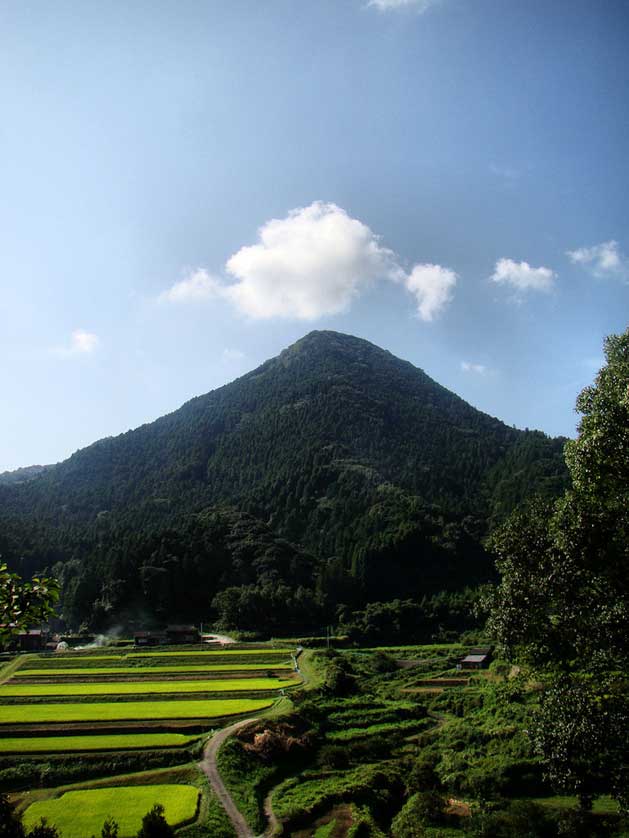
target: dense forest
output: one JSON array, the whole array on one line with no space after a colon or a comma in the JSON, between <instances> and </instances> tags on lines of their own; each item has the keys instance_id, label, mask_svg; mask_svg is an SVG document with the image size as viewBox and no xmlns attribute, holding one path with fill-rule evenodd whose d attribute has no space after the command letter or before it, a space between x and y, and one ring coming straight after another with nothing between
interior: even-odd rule
<instances>
[{"instance_id":1,"label":"dense forest","mask_svg":"<svg viewBox=\"0 0 629 838\"><path fill-rule=\"evenodd\" d=\"M118 437L101 440L55 466L4 476L0 483L0 553L11 567L26 575L47 567L62 580L62 612L69 625L101 628L139 614L143 620L223 618L240 602L241 614L267 612L279 596L284 603L284 624L303 631L335 618L338 608L362 609L368 602L414 599L477 585L493 577L493 564L483 546L484 537L521 502L533 494L556 498L569 482L563 458L564 439L552 439L539 432L517 430L477 410L429 378L423 371L364 340L332 332L312 332L275 358L232 383L189 402L174 413Z\"/></svg>"}]
</instances>

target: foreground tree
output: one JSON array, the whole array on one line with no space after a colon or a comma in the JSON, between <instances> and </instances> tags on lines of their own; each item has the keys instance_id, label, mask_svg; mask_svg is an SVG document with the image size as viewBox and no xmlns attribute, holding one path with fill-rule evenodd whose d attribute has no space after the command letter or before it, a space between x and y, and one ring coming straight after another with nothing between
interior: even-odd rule
<instances>
[{"instance_id":1,"label":"foreground tree","mask_svg":"<svg viewBox=\"0 0 629 838\"><path fill-rule=\"evenodd\" d=\"M17 814L14 808L10 803L6 794L0 792L0 838L60 838L57 828L49 824L44 817L27 832L23 825L21 816Z\"/></svg>"},{"instance_id":2,"label":"foreground tree","mask_svg":"<svg viewBox=\"0 0 629 838\"><path fill-rule=\"evenodd\" d=\"M59 587L57 581L53 579L36 577L29 581L22 581L19 575L10 572L5 564L0 563L0 645L25 628L30 624L43 621L54 613L54 607L59 595Z\"/></svg>"},{"instance_id":3,"label":"foreground tree","mask_svg":"<svg viewBox=\"0 0 629 838\"><path fill-rule=\"evenodd\" d=\"M592 386L586 388L577 399L577 410L582 414L577 439L566 444L565 455L573 485L556 504L538 501L515 513L494 536L491 543L502 579L494 601L490 629L507 656L528 665L544 686L539 717L532 735L537 748L544 758L549 778L557 788L579 795L583 809L589 807L594 796L609 792L625 807L629 807L629 747L625 733L629 727L628 677L625 671L629 649L629 329L624 334L608 338L605 345L606 363Z\"/></svg>"},{"instance_id":4,"label":"foreground tree","mask_svg":"<svg viewBox=\"0 0 629 838\"><path fill-rule=\"evenodd\" d=\"M141 828L137 834L137 838L174 838L174 833L173 829L167 822L164 815L164 806L157 804L143 818Z\"/></svg>"}]
</instances>

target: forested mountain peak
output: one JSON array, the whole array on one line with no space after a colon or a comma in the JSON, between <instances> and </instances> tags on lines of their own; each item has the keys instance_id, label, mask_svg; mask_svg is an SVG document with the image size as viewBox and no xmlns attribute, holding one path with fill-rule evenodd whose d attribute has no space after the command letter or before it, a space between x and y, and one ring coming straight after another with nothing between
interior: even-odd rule
<instances>
[{"instance_id":1,"label":"forested mountain peak","mask_svg":"<svg viewBox=\"0 0 629 838\"><path fill-rule=\"evenodd\" d=\"M519 431L476 409L411 364L360 338L331 331L313 331L256 369L229 384L193 399L168 415L119 436L103 439L21 485L0 486L0 513L14 533L37 530L49 545L62 541L61 558L65 557L71 537L75 556L89 544L130 532L151 534L166 528L181 529L186 518L211 506L226 505L254 516L282 537L327 563L329 573L348 572L386 593L400 590L395 568L410 587L447 587L452 579L477 581L492 570L479 542L493 524L533 491L555 496L565 485L562 439L551 439L539 432ZM5 553L26 552L18 535L14 547L4 546Z\"/></svg>"}]
</instances>

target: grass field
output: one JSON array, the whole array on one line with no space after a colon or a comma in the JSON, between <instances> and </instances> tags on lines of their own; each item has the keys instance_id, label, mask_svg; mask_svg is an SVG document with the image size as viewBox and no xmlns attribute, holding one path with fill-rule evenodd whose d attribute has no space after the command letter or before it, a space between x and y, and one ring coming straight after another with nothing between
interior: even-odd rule
<instances>
[{"instance_id":1,"label":"grass field","mask_svg":"<svg viewBox=\"0 0 629 838\"><path fill-rule=\"evenodd\" d=\"M222 700L190 700L119 702L104 702L84 703L5 705L0 707L0 724L25 724L76 722L121 721L125 720L206 719L256 712L272 706L273 700L232 699Z\"/></svg>"},{"instance_id":2,"label":"grass field","mask_svg":"<svg viewBox=\"0 0 629 838\"><path fill-rule=\"evenodd\" d=\"M145 749L167 747L184 747L197 738L181 734L167 733L153 733L136 734L98 735L34 737L4 737L0 739L0 753L36 753L102 750L110 750Z\"/></svg>"},{"instance_id":3,"label":"grass field","mask_svg":"<svg viewBox=\"0 0 629 838\"><path fill-rule=\"evenodd\" d=\"M157 802L164 806L166 819L173 826L192 820L197 812L199 790L189 785L153 785L149 786L118 787L67 792L58 798L34 803L24 813L24 825L30 829L43 817L59 829L62 838L79 838L99 834L105 819L110 816L114 817L120 828L120 838L127 838L136 834L141 826L142 818Z\"/></svg>"},{"instance_id":4,"label":"grass field","mask_svg":"<svg viewBox=\"0 0 629 838\"><path fill-rule=\"evenodd\" d=\"M40 676L49 677L109 675L177 674L181 673L212 672L236 672L274 670L292 670L292 664L284 662L279 663L271 662L256 664L218 664L196 665L135 666L86 667L31 669L25 668L15 672L12 677L36 677Z\"/></svg>"},{"instance_id":5,"label":"grass field","mask_svg":"<svg viewBox=\"0 0 629 838\"><path fill-rule=\"evenodd\" d=\"M0 687L0 698L7 697L83 696L100 695L125 695L171 693L262 691L277 690L284 687L295 685L296 681L271 678L248 678L244 679L224 679L181 681L148 681L113 683L109 682L99 683L92 683L7 685Z\"/></svg>"}]
</instances>

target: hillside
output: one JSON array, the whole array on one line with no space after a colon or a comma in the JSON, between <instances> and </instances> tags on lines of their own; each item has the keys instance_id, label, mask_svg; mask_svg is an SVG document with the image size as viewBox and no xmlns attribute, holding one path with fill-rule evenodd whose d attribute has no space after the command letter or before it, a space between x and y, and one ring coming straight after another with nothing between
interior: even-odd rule
<instances>
[{"instance_id":1,"label":"hillside","mask_svg":"<svg viewBox=\"0 0 629 838\"><path fill-rule=\"evenodd\" d=\"M7 471L0 473L0 485L10 485L23 483L33 479L52 467L51 465L35 465L15 469L17 470Z\"/></svg>"},{"instance_id":2,"label":"hillside","mask_svg":"<svg viewBox=\"0 0 629 838\"><path fill-rule=\"evenodd\" d=\"M179 410L130 432L99 441L25 483L0 487L0 508L13 529L37 527L48 534L46 562L85 552L85 545L129 531L148 535L165 528L180 528L184 517L215 505L235 507L267 523L275 533L322 559L334 558L369 590L386 597L399 594L402 575L412 590L440 587L451 574L456 584L488 577L490 566L479 543L491 524L536 490L554 496L566 483L561 439L551 439L538 432L519 431L479 411L428 377L423 371L364 340L333 332L315 331L240 379L183 405Z\"/></svg>"}]
</instances>

